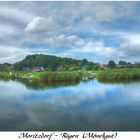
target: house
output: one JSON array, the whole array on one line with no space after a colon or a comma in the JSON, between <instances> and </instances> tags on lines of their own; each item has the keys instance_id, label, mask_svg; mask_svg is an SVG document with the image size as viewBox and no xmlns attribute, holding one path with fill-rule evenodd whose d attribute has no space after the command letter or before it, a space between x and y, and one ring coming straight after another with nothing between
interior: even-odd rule
<instances>
[{"instance_id":1,"label":"house","mask_svg":"<svg viewBox=\"0 0 140 140\"><path fill-rule=\"evenodd\" d=\"M23 67L23 71L30 71L30 68L28 67Z\"/></svg>"},{"instance_id":2,"label":"house","mask_svg":"<svg viewBox=\"0 0 140 140\"><path fill-rule=\"evenodd\" d=\"M122 65L119 64L115 66L118 68L124 68L126 66Z\"/></svg>"},{"instance_id":3,"label":"house","mask_svg":"<svg viewBox=\"0 0 140 140\"><path fill-rule=\"evenodd\" d=\"M33 72L42 71L45 69L42 67L33 67L32 70Z\"/></svg>"},{"instance_id":4,"label":"house","mask_svg":"<svg viewBox=\"0 0 140 140\"><path fill-rule=\"evenodd\" d=\"M10 70L13 69L14 66L12 65L14 64L4 63L4 67L6 70Z\"/></svg>"},{"instance_id":5,"label":"house","mask_svg":"<svg viewBox=\"0 0 140 140\"><path fill-rule=\"evenodd\" d=\"M33 67L32 70L34 72L41 71L41 68L39 67Z\"/></svg>"},{"instance_id":6,"label":"house","mask_svg":"<svg viewBox=\"0 0 140 140\"><path fill-rule=\"evenodd\" d=\"M64 69L63 66L59 66L55 69L59 71L60 71Z\"/></svg>"},{"instance_id":7,"label":"house","mask_svg":"<svg viewBox=\"0 0 140 140\"><path fill-rule=\"evenodd\" d=\"M70 67L69 70L75 70L75 67Z\"/></svg>"},{"instance_id":8,"label":"house","mask_svg":"<svg viewBox=\"0 0 140 140\"><path fill-rule=\"evenodd\" d=\"M81 70L86 70L87 68L87 66L83 66L82 65Z\"/></svg>"},{"instance_id":9,"label":"house","mask_svg":"<svg viewBox=\"0 0 140 140\"><path fill-rule=\"evenodd\" d=\"M34 67L31 69L28 67L23 67L23 71L35 71L33 72L39 71L43 71L45 69L42 67Z\"/></svg>"}]
</instances>

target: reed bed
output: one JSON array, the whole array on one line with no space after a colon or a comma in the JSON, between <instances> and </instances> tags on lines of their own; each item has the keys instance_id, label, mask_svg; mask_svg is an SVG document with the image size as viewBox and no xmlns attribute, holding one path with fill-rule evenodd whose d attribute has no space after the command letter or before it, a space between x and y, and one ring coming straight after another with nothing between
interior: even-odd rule
<instances>
[{"instance_id":1,"label":"reed bed","mask_svg":"<svg viewBox=\"0 0 140 140\"><path fill-rule=\"evenodd\" d=\"M129 68L125 68L121 69L107 69L109 70L100 71L97 78L101 80L140 80L140 69L138 68L131 68L133 69Z\"/></svg>"}]
</instances>

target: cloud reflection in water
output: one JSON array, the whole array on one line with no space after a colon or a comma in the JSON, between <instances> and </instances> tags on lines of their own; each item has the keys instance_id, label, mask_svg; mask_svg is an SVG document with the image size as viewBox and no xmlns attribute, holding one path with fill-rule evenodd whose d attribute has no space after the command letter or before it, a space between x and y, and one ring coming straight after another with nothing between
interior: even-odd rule
<instances>
[{"instance_id":1,"label":"cloud reflection in water","mask_svg":"<svg viewBox=\"0 0 140 140\"><path fill-rule=\"evenodd\" d=\"M1 94L0 95L0 130L140 130L140 126L137 125L140 123L140 109L140 95L138 92L138 88L140 85L140 83L122 84L104 84L100 83L96 80L87 82L81 82L79 85L38 90L28 89L22 84L17 82L9 81L6 82L2 81L0 83Z\"/></svg>"}]
</instances>

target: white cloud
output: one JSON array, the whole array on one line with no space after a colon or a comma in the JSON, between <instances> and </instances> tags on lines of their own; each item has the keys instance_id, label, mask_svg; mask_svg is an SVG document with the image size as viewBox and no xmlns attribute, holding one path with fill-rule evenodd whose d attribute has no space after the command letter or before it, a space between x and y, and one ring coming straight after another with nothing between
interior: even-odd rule
<instances>
[{"instance_id":1,"label":"white cloud","mask_svg":"<svg viewBox=\"0 0 140 140\"><path fill-rule=\"evenodd\" d=\"M140 34L127 34L129 35L125 35L124 38L126 41L127 42L134 44L139 44L140 46Z\"/></svg>"},{"instance_id":2,"label":"white cloud","mask_svg":"<svg viewBox=\"0 0 140 140\"><path fill-rule=\"evenodd\" d=\"M79 53L86 54L88 58L88 56L89 54L93 56L94 59L94 56L98 56L98 58L97 62L99 62L99 58L101 58L105 61L107 61L111 59L111 58L115 58L119 56L121 54L117 52L119 51L118 50L110 47L106 47L102 41L85 40L84 40L83 39L83 43L82 46L78 48L78 47L71 50L71 53L76 53L74 54Z\"/></svg>"},{"instance_id":3,"label":"white cloud","mask_svg":"<svg viewBox=\"0 0 140 140\"><path fill-rule=\"evenodd\" d=\"M111 59L117 60L122 59L123 59L127 58L132 55L137 56L139 53L138 45L134 44L135 41L136 43L136 39L134 40L133 45L132 44L130 39L128 43L128 39L127 37L127 42L123 42L117 47L112 46L112 47L105 46L104 42L102 40L96 41L98 40L94 40L91 38L82 38L78 36L75 35L67 36L63 34L62 34L58 36L53 37L55 38L50 38L50 40L49 40L51 43L50 47L54 48L54 49L58 47L61 51L60 53L59 51L60 57L61 55L66 56L68 56L76 58L79 57L77 54L82 54L79 56L88 57L88 55L92 55L94 59L94 56L98 56L98 62L100 61L99 58L100 58L105 61L103 62L107 62ZM67 50L63 51L63 47L67 48L65 49ZM131 44L132 46L130 46ZM62 47L62 51L61 49Z\"/></svg>"},{"instance_id":4,"label":"white cloud","mask_svg":"<svg viewBox=\"0 0 140 140\"><path fill-rule=\"evenodd\" d=\"M118 48L120 52L122 52L125 56L130 57L135 57L133 56L138 57L139 57L140 51L140 35L138 34L132 34L124 36L123 35L124 41L120 46L120 48Z\"/></svg>"},{"instance_id":5,"label":"white cloud","mask_svg":"<svg viewBox=\"0 0 140 140\"><path fill-rule=\"evenodd\" d=\"M33 33L36 32L34 33L40 32L38 33L43 32L47 32L53 30L53 29L55 25L55 24L52 18L51 17L47 18L41 17L36 17L34 18L28 23L26 29L25 27L25 31L30 32L28 33Z\"/></svg>"},{"instance_id":6,"label":"white cloud","mask_svg":"<svg viewBox=\"0 0 140 140\"><path fill-rule=\"evenodd\" d=\"M22 60L26 55L30 53L28 50L12 46L0 46L0 63L9 62L7 63L12 63Z\"/></svg>"},{"instance_id":7,"label":"white cloud","mask_svg":"<svg viewBox=\"0 0 140 140\"><path fill-rule=\"evenodd\" d=\"M68 46L72 48L72 47L76 47L74 46L80 42L78 41L82 41L81 40L78 36L74 35L66 36L65 34L61 34L57 36L54 37L54 39L53 37L51 41L53 46L54 44L57 48L58 47Z\"/></svg>"}]
</instances>

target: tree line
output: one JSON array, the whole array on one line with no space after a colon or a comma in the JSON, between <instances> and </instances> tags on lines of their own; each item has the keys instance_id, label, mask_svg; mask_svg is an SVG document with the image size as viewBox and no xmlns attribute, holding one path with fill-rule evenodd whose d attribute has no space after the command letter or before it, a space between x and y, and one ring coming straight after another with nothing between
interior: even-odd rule
<instances>
[{"instance_id":1,"label":"tree line","mask_svg":"<svg viewBox=\"0 0 140 140\"><path fill-rule=\"evenodd\" d=\"M117 63L116 64L114 60L110 60L107 64L102 65L103 67L98 63L90 62L86 59L79 60L70 58L65 58L59 57L52 55L34 54L35 55L30 55L26 56L26 58L21 61L17 62L14 64L7 64L9 63L0 64L0 71L13 70L20 70L18 71L26 70L24 71L32 70L35 68L42 68L41 70L55 71L74 70L98 70L106 68L112 68L110 69L117 68L140 68L140 62L132 63L125 61L121 60Z\"/></svg>"},{"instance_id":2,"label":"tree line","mask_svg":"<svg viewBox=\"0 0 140 140\"><path fill-rule=\"evenodd\" d=\"M129 62L121 60L117 63L119 64L116 64L114 60L110 60L107 65L109 68L140 68L140 62L136 62L132 64L133 63Z\"/></svg>"}]
</instances>

